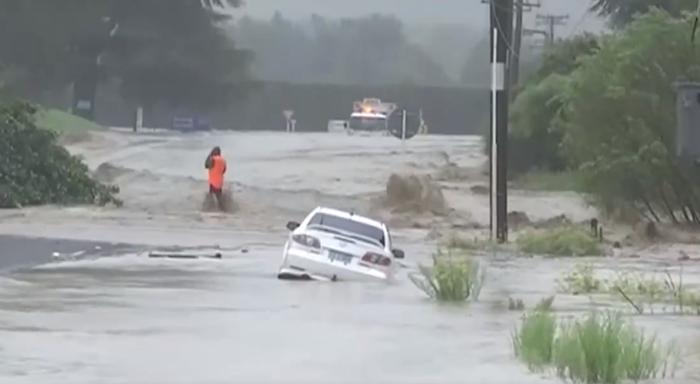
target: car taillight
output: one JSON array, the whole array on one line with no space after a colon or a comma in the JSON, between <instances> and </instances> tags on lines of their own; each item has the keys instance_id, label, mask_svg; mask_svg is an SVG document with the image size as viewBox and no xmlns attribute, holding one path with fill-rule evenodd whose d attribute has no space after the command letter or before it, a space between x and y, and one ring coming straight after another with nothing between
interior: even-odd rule
<instances>
[{"instance_id":1,"label":"car taillight","mask_svg":"<svg viewBox=\"0 0 700 384\"><path fill-rule=\"evenodd\" d=\"M320 249L321 245L320 246L320 242L317 238L310 236L302 234L298 234L292 236L293 241L301 245L312 248Z\"/></svg>"},{"instance_id":2,"label":"car taillight","mask_svg":"<svg viewBox=\"0 0 700 384\"><path fill-rule=\"evenodd\" d=\"M389 266L391 263L391 259L382 255L370 252L368 252L362 257L362 261L368 263L374 264L382 266Z\"/></svg>"}]
</instances>

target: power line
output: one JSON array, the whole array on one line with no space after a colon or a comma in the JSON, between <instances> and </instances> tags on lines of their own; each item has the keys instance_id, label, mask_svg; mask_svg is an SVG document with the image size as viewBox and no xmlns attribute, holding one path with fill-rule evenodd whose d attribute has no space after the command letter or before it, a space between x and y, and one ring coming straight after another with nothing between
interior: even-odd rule
<instances>
[{"instance_id":1,"label":"power line","mask_svg":"<svg viewBox=\"0 0 700 384\"><path fill-rule=\"evenodd\" d=\"M512 0L514 6L504 6L500 4L499 0L481 0L481 4L489 4L492 12L497 10L511 13L511 21L513 20L513 16L517 11L516 1L523 1L523 9L526 13L532 10L532 9L541 7L541 0ZM504 29L501 25L501 20L495 20L496 28L504 41L510 57L514 57L515 56L520 57L520 52L512 46L512 33L509 39L504 38Z\"/></svg>"},{"instance_id":2,"label":"power line","mask_svg":"<svg viewBox=\"0 0 700 384\"><path fill-rule=\"evenodd\" d=\"M540 8L542 3L538 0L536 3L523 0L515 0L515 14L514 37L514 49L509 59L510 67L509 79L511 86L515 86L519 83L520 77L520 62L523 32L523 13L531 11L535 7ZM511 96L515 94L512 92Z\"/></svg>"},{"instance_id":3,"label":"power line","mask_svg":"<svg viewBox=\"0 0 700 384\"><path fill-rule=\"evenodd\" d=\"M564 15L544 14L538 14L536 17L537 21L537 25L543 25L547 26L548 30L547 41L550 45L554 43L555 39L555 26L565 25L570 16L568 14Z\"/></svg>"}]
</instances>

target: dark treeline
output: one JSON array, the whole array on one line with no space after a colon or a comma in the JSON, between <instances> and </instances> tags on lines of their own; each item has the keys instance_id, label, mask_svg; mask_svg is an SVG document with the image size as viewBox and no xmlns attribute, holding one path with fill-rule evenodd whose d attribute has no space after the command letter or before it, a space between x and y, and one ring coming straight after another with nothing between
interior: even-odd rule
<instances>
[{"instance_id":1,"label":"dark treeline","mask_svg":"<svg viewBox=\"0 0 700 384\"><path fill-rule=\"evenodd\" d=\"M332 119L348 119L354 102L370 95L388 101L395 102L412 111L422 110L431 134L478 134L480 128L488 124L488 95L483 89L471 88L404 85L350 85L328 84L298 84L275 82L257 82L249 84L246 97L226 107L210 113L211 123L218 129L251 130L284 130L285 124L282 110L294 109L298 131L326 131L328 121ZM122 100L110 98L113 93L105 89L98 96L96 118L99 123L109 126L127 126L131 124L130 106ZM167 106L160 106L145 112L144 124L149 127L170 126L170 120L177 111ZM109 108L100 108L99 105L109 105Z\"/></svg>"},{"instance_id":2,"label":"dark treeline","mask_svg":"<svg viewBox=\"0 0 700 384\"><path fill-rule=\"evenodd\" d=\"M455 74L448 75L439 60L449 61L453 72L467 54L470 45L468 36L463 52L459 52L460 28L443 28L439 35L428 36L436 30L426 27L421 33L410 32L423 37L422 44L413 43L400 20L393 17L376 15L350 19L333 20L315 16L303 21L291 21L278 14L269 21L235 17L240 1L162 0L136 1L104 0L0 0L0 81L11 93L45 106L72 110L104 124L130 123L136 106L143 106L152 123L167 127L173 115L195 113L211 117L220 128L270 129L268 115L278 116L277 104L289 106L300 103L299 98L327 93L327 85L334 85L333 94L327 94L326 103L300 124L308 129L324 129L321 117L347 118L353 100L365 97L386 97L394 101L409 100L412 108L424 107L434 132L464 132L463 122L455 122L462 112L444 107L461 101L445 101L460 94L453 89L460 86ZM279 93L279 83L308 85ZM77 107L86 99L94 109L82 114ZM484 104L469 97L460 103L472 106ZM428 94L437 95L435 101L416 99ZM252 110L265 110L267 115L250 114ZM254 117L261 119L258 123L242 123ZM436 46L442 41L453 49ZM366 86L367 95L356 92ZM465 121L481 119L470 115ZM230 111L239 111L240 115L234 117ZM402 95L395 95L399 85ZM279 100L281 94L289 100Z\"/></svg>"},{"instance_id":3,"label":"dark treeline","mask_svg":"<svg viewBox=\"0 0 700 384\"><path fill-rule=\"evenodd\" d=\"M240 44L255 53L253 72L259 78L264 80L300 83L365 85L370 84L391 84L450 85L450 78L439 63L420 46L409 41L400 20L393 17L377 15L354 19L331 20L315 15L304 21L290 21L277 12L270 21L247 18L238 21L233 33Z\"/></svg>"},{"instance_id":4,"label":"dark treeline","mask_svg":"<svg viewBox=\"0 0 700 384\"><path fill-rule=\"evenodd\" d=\"M120 95L135 104L149 106L161 103L202 109L220 105L232 97L244 93L240 83L249 79L250 52L236 49L232 38L222 27L230 18L229 8L240 6L240 0L160 0L138 1L104 0L0 0L0 78L5 87L15 94L40 102L51 99L55 95L74 90L77 97L91 101L98 85L108 81L118 81Z\"/></svg>"}]
</instances>

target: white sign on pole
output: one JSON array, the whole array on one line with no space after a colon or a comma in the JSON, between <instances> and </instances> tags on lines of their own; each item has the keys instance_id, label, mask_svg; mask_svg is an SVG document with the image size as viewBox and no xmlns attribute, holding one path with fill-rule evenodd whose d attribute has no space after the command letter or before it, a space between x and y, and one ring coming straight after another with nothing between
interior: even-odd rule
<instances>
[{"instance_id":1,"label":"white sign on pole","mask_svg":"<svg viewBox=\"0 0 700 384\"><path fill-rule=\"evenodd\" d=\"M402 115L402 132L401 139L403 144L405 145L406 137L406 125L407 121L406 110L403 110Z\"/></svg>"},{"instance_id":2,"label":"white sign on pole","mask_svg":"<svg viewBox=\"0 0 700 384\"><path fill-rule=\"evenodd\" d=\"M140 131L143 127L143 108L139 106L136 111L136 120L135 124L134 131Z\"/></svg>"}]
</instances>

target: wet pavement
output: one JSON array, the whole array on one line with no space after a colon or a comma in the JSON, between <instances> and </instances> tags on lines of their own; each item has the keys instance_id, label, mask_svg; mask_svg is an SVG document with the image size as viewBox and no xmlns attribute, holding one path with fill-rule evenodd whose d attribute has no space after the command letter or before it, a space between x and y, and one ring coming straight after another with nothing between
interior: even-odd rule
<instances>
[{"instance_id":1,"label":"wet pavement","mask_svg":"<svg viewBox=\"0 0 700 384\"><path fill-rule=\"evenodd\" d=\"M112 255L121 250L132 248L132 245L102 242L59 239L37 238L21 236L9 236L0 234L0 273L24 267L29 267L50 262L57 258L79 258L84 255Z\"/></svg>"}]
</instances>

